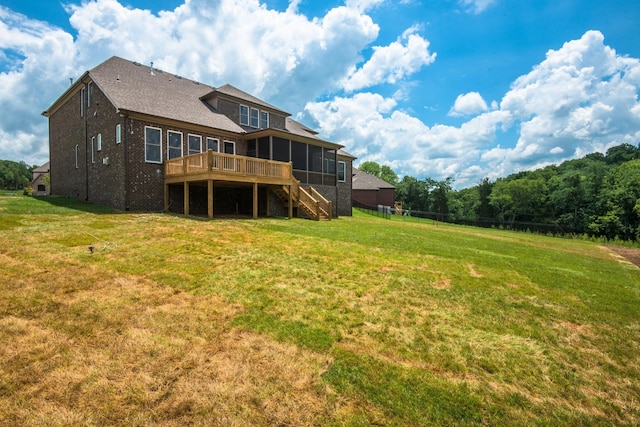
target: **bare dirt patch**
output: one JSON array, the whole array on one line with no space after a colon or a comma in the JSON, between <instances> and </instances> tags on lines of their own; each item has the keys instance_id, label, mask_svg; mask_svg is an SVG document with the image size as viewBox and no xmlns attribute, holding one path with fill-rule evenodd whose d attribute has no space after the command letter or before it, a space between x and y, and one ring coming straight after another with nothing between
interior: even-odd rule
<instances>
[{"instance_id":1,"label":"bare dirt patch","mask_svg":"<svg viewBox=\"0 0 640 427\"><path fill-rule=\"evenodd\" d=\"M466 265L469 270L469 272L472 277L479 278L483 277L483 275L477 272L472 264L468 264Z\"/></svg>"},{"instance_id":2,"label":"bare dirt patch","mask_svg":"<svg viewBox=\"0 0 640 427\"><path fill-rule=\"evenodd\" d=\"M606 248L619 255L623 257L640 269L640 249L616 246L606 246Z\"/></svg>"}]
</instances>

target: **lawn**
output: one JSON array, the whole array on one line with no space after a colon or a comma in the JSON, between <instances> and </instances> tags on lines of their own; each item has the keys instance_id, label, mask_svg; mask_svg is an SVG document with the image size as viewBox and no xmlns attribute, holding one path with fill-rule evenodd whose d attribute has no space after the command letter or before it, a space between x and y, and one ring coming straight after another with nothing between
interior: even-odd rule
<instances>
[{"instance_id":1,"label":"lawn","mask_svg":"<svg viewBox=\"0 0 640 427\"><path fill-rule=\"evenodd\" d=\"M68 199L0 195L0 420L1 425L511 425L639 425L640 416L640 270L606 248L590 242L448 225L397 217L384 219L359 214L323 223L298 219L204 220L164 214L121 213Z\"/></svg>"}]
</instances>

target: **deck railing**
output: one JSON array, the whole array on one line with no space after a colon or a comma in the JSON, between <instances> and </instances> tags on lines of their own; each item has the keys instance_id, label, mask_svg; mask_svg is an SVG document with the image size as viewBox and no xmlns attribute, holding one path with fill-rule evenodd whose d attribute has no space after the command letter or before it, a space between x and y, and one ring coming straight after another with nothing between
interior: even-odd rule
<instances>
[{"instance_id":1,"label":"deck railing","mask_svg":"<svg viewBox=\"0 0 640 427\"><path fill-rule=\"evenodd\" d=\"M210 151L207 152L195 154L173 159L167 160L165 164L165 177L200 174L210 172L214 172L217 174L234 176L248 176L278 178L292 178L292 168L291 163L281 162L250 157L240 156Z\"/></svg>"}]
</instances>

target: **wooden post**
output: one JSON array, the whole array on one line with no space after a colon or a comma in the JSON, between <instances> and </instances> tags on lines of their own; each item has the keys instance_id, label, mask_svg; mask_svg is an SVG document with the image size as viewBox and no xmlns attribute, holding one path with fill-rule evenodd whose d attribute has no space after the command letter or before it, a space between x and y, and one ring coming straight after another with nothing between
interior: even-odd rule
<instances>
[{"instance_id":1,"label":"wooden post","mask_svg":"<svg viewBox=\"0 0 640 427\"><path fill-rule=\"evenodd\" d=\"M169 186L170 185L166 184L164 186L164 212L168 212L169 208L170 199L169 198Z\"/></svg>"},{"instance_id":2,"label":"wooden post","mask_svg":"<svg viewBox=\"0 0 640 427\"><path fill-rule=\"evenodd\" d=\"M289 185L288 198L288 216L290 220L293 216L293 202L292 189L292 185Z\"/></svg>"},{"instance_id":3,"label":"wooden post","mask_svg":"<svg viewBox=\"0 0 640 427\"><path fill-rule=\"evenodd\" d=\"M189 215L189 184L186 180L184 183L184 215Z\"/></svg>"},{"instance_id":4,"label":"wooden post","mask_svg":"<svg viewBox=\"0 0 640 427\"><path fill-rule=\"evenodd\" d=\"M213 203L213 190L214 192L213 180L208 180L207 190L208 208L208 217L209 219L213 219L214 208Z\"/></svg>"},{"instance_id":5,"label":"wooden post","mask_svg":"<svg viewBox=\"0 0 640 427\"><path fill-rule=\"evenodd\" d=\"M258 184L257 182L253 184L253 218L256 219L258 218Z\"/></svg>"},{"instance_id":6,"label":"wooden post","mask_svg":"<svg viewBox=\"0 0 640 427\"><path fill-rule=\"evenodd\" d=\"M271 216L270 202L271 200L271 193L270 188L267 188L266 195L266 216L269 217Z\"/></svg>"}]
</instances>

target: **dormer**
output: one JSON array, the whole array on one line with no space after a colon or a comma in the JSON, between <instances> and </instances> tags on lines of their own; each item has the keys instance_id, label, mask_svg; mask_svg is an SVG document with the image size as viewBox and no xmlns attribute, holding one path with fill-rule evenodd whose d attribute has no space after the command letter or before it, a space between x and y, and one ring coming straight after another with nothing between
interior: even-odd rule
<instances>
[{"instance_id":1,"label":"dormer","mask_svg":"<svg viewBox=\"0 0 640 427\"><path fill-rule=\"evenodd\" d=\"M275 129L286 130L286 119L290 114L251 95L228 84L212 91L201 98L202 100L221 113L227 116L246 131L251 132L263 129Z\"/></svg>"}]
</instances>

